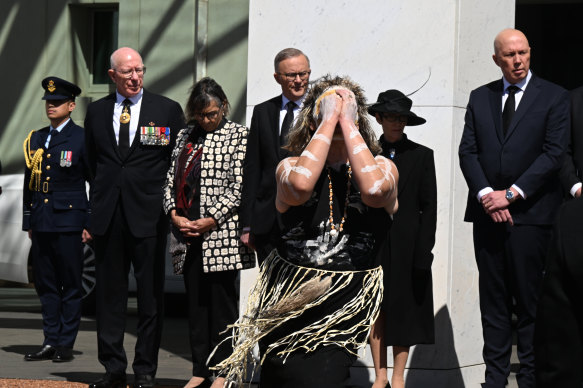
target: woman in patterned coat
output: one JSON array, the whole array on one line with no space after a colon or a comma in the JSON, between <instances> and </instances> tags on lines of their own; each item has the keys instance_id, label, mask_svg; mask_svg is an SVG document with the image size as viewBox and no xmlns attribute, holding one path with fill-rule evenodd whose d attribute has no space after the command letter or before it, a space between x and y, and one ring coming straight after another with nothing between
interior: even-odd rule
<instances>
[{"instance_id":1,"label":"woman in patterned coat","mask_svg":"<svg viewBox=\"0 0 583 388\"><path fill-rule=\"evenodd\" d=\"M240 229L238 211L241 195L242 167L246 149L248 129L227 119L229 104L226 96L221 87L213 79L205 77L194 85L186 106L186 120L189 126L181 131L178 136L166 182L164 206L172 221L172 231L170 248L176 273L183 273L188 300L190 341L193 361L193 376L185 387L191 388L211 386L207 360L212 350L224 339L219 334L238 318L238 287L237 276L240 269L253 267L255 262L251 251L240 242ZM230 341L225 341L217 349L209 365L220 361L231 354ZM224 379L219 377L213 382L213 387L223 386Z\"/></svg>"}]
</instances>

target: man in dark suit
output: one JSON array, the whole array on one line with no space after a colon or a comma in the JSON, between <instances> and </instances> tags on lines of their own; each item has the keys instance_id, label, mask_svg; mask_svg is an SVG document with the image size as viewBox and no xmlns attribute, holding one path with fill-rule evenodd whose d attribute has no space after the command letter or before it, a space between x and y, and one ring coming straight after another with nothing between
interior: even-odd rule
<instances>
[{"instance_id":1,"label":"man in dark suit","mask_svg":"<svg viewBox=\"0 0 583 388\"><path fill-rule=\"evenodd\" d=\"M139 318L133 371L135 375L134 387L153 387L156 373L163 315L164 264L168 222L162 210L163 187L177 133L184 125L182 109L178 103L143 89L143 79L146 69L139 54L134 49L123 47L112 53L109 76L116 85L116 92L89 105L85 120L87 147L90 165L95 175L90 194L90 202L93 214L90 220L90 231L95 240L98 354L99 360L106 370L105 377L89 386L96 388L125 386L127 361L123 345L128 289L128 272L132 263L136 280Z\"/></svg>"},{"instance_id":2,"label":"man in dark suit","mask_svg":"<svg viewBox=\"0 0 583 388\"><path fill-rule=\"evenodd\" d=\"M563 204L559 211L550 248L537 312L535 338L537 388L576 387L583 387L583 298L583 246L580 242L583 235L583 199L578 198Z\"/></svg>"},{"instance_id":3,"label":"man in dark suit","mask_svg":"<svg viewBox=\"0 0 583 388\"><path fill-rule=\"evenodd\" d=\"M516 301L518 356L521 366L517 379L519 387L535 387L533 337L538 293L543 273L543 262L551 235L551 227L562 198L558 174L566 146L569 123L569 108L568 93L562 88L539 78L530 72L530 47L524 34L518 30L506 29L497 34L494 44L494 61L502 70L503 78L472 91L466 113L464 130L459 148L460 165L469 188L465 220L473 223L474 246L479 273L479 288L484 342L483 355L486 366L485 387L504 387L509 374L512 339L512 299Z\"/></svg>"},{"instance_id":4,"label":"man in dark suit","mask_svg":"<svg viewBox=\"0 0 583 388\"><path fill-rule=\"evenodd\" d=\"M581 193L583 168L583 86L571 91L570 95L571 101L571 123L570 142L561 173L561 179L565 193L569 193L571 197L580 197Z\"/></svg>"},{"instance_id":5,"label":"man in dark suit","mask_svg":"<svg viewBox=\"0 0 583 388\"><path fill-rule=\"evenodd\" d=\"M32 264L34 272L34 284L42 306L44 341L40 351L24 355L27 361L52 360L56 362L64 362L73 360L72 350L79 329L81 313L83 261L84 257L82 235L87 223L87 198L85 182L91 180L85 149L84 130L73 122L70 116L75 107L75 97L82 92L78 86L56 77L47 77L42 82L47 117L50 121L50 126L31 132L24 143L26 165L23 195L23 230L28 232L32 242Z\"/></svg>"},{"instance_id":6,"label":"man in dark suit","mask_svg":"<svg viewBox=\"0 0 583 388\"><path fill-rule=\"evenodd\" d=\"M259 263L263 261L275 246L279 236L279 228L277 223L275 203L276 191L275 170L278 163L285 157L289 156L281 147L285 145L286 137L294 118L298 113L308 86L311 71L308 57L300 50L293 48L286 48L277 54L274 61L274 78L281 87L282 94L255 106L251 122L244 165L242 197L240 212L241 223L244 227L241 239L245 244L256 250Z\"/></svg>"}]
</instances>

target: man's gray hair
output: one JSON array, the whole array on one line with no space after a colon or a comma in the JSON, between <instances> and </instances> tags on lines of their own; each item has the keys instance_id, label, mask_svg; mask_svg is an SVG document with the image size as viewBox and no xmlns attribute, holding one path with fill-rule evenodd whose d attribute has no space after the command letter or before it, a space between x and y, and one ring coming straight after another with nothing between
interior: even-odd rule
<instances>
[{"instance_id":1,"label":"man's gray hair","mask_svg":"<svg viewBox=\"0 0 583 388\"><path fill-rule=\"evenodd\" d=\"M310 62L308 57L301 50L294 48L286 48L277 53L277 54L274 60L274 68L276 73L278 72L279 68L279 64L284 60L302 55L303 56L305 57L308 63L308 66L310 66Z\"/></svg>"}]
</instances>

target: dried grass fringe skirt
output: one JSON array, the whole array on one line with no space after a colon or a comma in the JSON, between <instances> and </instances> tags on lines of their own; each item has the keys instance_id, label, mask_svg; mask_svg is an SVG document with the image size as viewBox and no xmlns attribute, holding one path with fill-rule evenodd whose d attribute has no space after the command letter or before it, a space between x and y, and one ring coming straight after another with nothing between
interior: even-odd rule
<instances>
[{"instance_id":1,"label":"dried grass fringe skirt","mask_svg":"<svg viewBox=\"0 0 583 388\"><path fill-rule=\"evenodd\" d=\"M297 318L305 312L315 308L323 309L327 302L344 293L351 283L355 292L342 300L342 305L332 311L326 310L326 314L315 320L302 322L298 329L272 341L263 352L260 363L272 352L285 360L290 353L297 351L308 353L322 346L333 345L343 347L354 355L365 346L371 327L379 313L383 292L383 273L381 267L366 270L352 271L333 271L297 266L285 260L274 250L262 264L259 275L250 292L245 313L233 324L226 329L232 333L224 340L231 340L234 351L229 357L210 369L227 379L225 387L241 386L251 364L251 377L257 366L257 361L252 356L252 350L259 341L275 330Z\"/></svg>"}]
</instances>

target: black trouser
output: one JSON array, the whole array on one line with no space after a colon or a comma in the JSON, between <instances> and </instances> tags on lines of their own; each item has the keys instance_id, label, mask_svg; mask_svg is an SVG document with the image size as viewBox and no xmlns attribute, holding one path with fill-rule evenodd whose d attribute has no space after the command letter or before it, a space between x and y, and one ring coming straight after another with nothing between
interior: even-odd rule
<instances>
[{"instance_id":1,"label":"black trouser","mask_svg":"<svg viewBox=\"0 0 583 388\"><path fill-rule=\"evenodd\" d=\"M83 245L81 237L81 231L69 232L32 232L32 262L34 273L34 284L41 302L43 321L44 340L43 345L48 345L69 348L73 348L80 324L81 314L82 284L83 256Z\"/></svg>"},{"instance_id":2,"label":"black trouser","mask_svg":"<svg viewBox=\"0 0 583 388\"><path fill-rule=\"evenodd\" d=\"M106 234L102 236L94 236L96 260L96 287L98 354L99 360L109 374L126 374L127 360L123 345L127 309L128 287L128 274L132 263L137 285L138 317L137 340L135 348L135 358L132 366L135 374L155 376L157 370L158 354L161 338L163 315L163 305L165 270L164 263L166 254L167 228L167 220L162 216L159 223L159 232L157 236L142 238L134 237L129 228L122 207L118 204Z\"/></svg>"},{"instance_id":3,"label":"black trouser","mask_svg":"<svg viewBox=\"0 0 583 388\"><path fill-rule=\"evenodd\" d=\"M486 366L485 387L490 388L504 387L510 371L510 360L512 349L512 300L516 301L517 331L517 351L520 364L520 370L517 375L517 382L521 388L535 387L534 365L534 330L537 302L541 284L544 265L544 258L547 252L552 230L550 226L526 225L511 226L506 223L482 222L474 224L474 244L479 274L479 290L484 342L483 355Z\"/></svg>"},{"instance_id":4,"label":"black trouser","mask_svg":"<svg viewBox=\"0 0 583 388\"><path fill-rule=\"evenodd\" d=\"M229 333L220 334L228 325L234 323L238 317L238 271L225 271L204 273L203 268L201 244L200 239L196 239L189 247L183 270L188 302L189 326L189 334L193 366L193 376L208 377L210 374L206 363L211 352ZM213 366L228 357L232 352L231 340L226 340L219 348L208 366Z\"/></svg>"}]
</instances>

